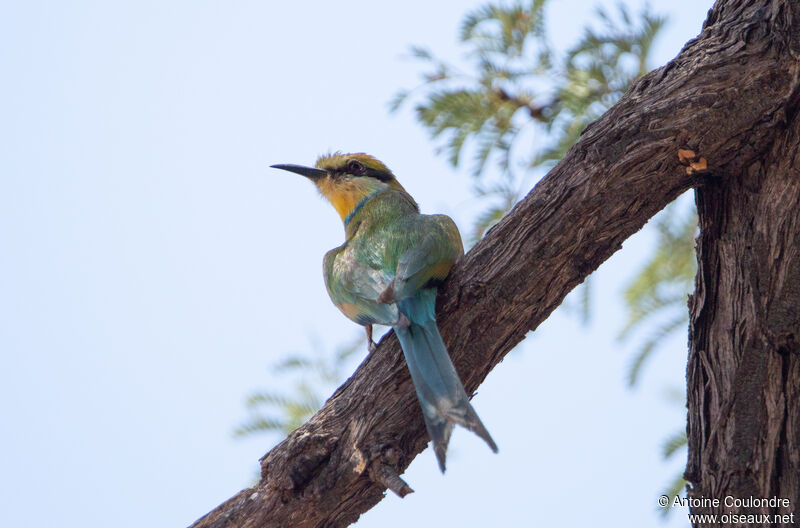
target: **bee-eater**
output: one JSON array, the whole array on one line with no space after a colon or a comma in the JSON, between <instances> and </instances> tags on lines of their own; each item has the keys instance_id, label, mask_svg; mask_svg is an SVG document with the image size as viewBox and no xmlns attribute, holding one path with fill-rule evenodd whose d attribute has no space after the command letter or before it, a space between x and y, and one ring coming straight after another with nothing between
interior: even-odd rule
<instances>
[{"instance_id":1,"label":"bee-eater","mask_svg":"<svg viewBox=\"0 0 800 528\"><path fill-rule=\"evenodd\" d=\"M497 453L496 445L471 405L441 337L435 319L435 304L437 289L463 251L460 234L452 219L444 215L422 215L414 199L406 192L385 164L364 153L348 154L335 153L321 156L314 167L280 164L272 167L300 174L311 180L320 192L334 207L344 223L346 241L342 245L326 253L323 263L325 283L332 301L347 317L366 328L369 349L373 352L372 324L392 326L400 341L440 468L444 472L447 445L454 425L459 424L476 433Z\"/></svg>"}]
</instances>

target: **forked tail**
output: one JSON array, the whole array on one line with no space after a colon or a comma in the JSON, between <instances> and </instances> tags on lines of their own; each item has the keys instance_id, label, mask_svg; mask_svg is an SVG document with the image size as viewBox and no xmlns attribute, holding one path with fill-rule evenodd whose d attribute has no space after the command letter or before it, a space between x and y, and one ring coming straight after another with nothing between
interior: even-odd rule
<instances>
[{"instance_id":1,"label":"forked tail","mask_svg":"<svg viewBox=\"0 0 800 528\"><path fill-rule=\"evenodd\" d=\"M427 430L433 442L434 449L441 472L445 471L446 450L454 425L459 424L475 433L485 441L493 451L497 452L498 448L471 405L444 344L435 321L435 289L425 289L419 291L415 296L398 302L399 310L410 320L410 325L404 328L396 327L394 329L400 341L422 410Z\"/></svg>"}]
</instances>

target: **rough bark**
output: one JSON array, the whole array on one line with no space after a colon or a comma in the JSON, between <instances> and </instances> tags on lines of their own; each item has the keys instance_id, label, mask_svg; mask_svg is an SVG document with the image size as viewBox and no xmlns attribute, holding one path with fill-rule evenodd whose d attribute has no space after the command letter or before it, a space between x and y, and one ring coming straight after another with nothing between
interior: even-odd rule
<instances>
[{"instance_id":1,"label":"rough bark","mask_svg":"<svg viewBox=\"0 0 800 528\"><path fill-rule=\"evenodd\" d=\"M735 166L721 167L696 192L701 235L698 241L698 270L695 293L691 299L690 353L687 374L689 418L688 422L689 458L685 477L693 485L689 495L698 499L719 499L719 505L700 500L692 510L695 514L717 514L719 524L724 514L771 516L746 518L749 524L764 526L800 525L800 153L799 92L792 91L785 110L764 118L781 121L783 130L766 154ZM763 2L720 6L710 17L729 17L752 21L732 35L741 42L749 41L750 54L788 61L780 75L797 76L800 53L800 2ZM752 497L789 499L789 506L760 506L732 501ZM696 526L713 525L697 521Z\"/></svg>"},{"instance_id":2,"label":"rough bark","mask_svg":"<svg viewBox=\"0 0 800 528\"><path fill-rule=\"evenodd\" d=\"M731 0L717 2L700 36L687 44L675 60L641 78L614 107L589 127L568 154L497 226L458 263L440 293L437 310L440 329L468 392L474 391L493 367L560 304L565 295L621 247L621 243L682 192L713 174L716 184L725 187L727 175L740 175L776 149L794 115L798 91L797 67L792 51L798 49L798 20L789 0L761 1ZM428 443L421 414L396 338L391 333L308 422L263 457L261 479L255 487L244 490L196 522L193 527L346 526L381 500L388 486L401 494L409 491L397 477ZM791 374L781 362L777 372L791 383ZM768 275L760 291L773 295ZM778 310L771 315L776 322L786 315Z\"/></svg>"}]
</instances>

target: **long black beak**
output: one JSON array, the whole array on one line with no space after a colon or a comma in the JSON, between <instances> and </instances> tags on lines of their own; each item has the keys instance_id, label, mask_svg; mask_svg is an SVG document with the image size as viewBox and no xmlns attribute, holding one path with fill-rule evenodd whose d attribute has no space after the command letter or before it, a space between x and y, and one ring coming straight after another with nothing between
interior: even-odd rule
<instances>
[{"instance_id":1,"label":"long black beak","mask_svg":"<svg viewBox=\"0 0 800 528\"><path fill-rule=\"evenodd\" d=\"M315 168L292 164L276 164L270 166L273 168L280 169L296 173L305 176L313 181L326 176L327 171Z\"/></svg>"}]
</instances>

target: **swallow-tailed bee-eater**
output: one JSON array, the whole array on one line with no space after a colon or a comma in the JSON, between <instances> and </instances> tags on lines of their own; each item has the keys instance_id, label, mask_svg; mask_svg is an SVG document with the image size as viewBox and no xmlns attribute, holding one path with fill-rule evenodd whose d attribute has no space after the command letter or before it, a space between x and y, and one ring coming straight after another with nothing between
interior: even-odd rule
<instances>
[{"instance_id":1,"label":"swallow-tailed bee-eater","mask_svg":"<svg viewBox=\"0 0 800 528\"><path fill-rule=\"evenodd\" d=\"M439 332L435 318L435 302L438 288L463 252L461 237L453 220L446 215L420 215L418 205L381 161L364 153L348 154L335 153L319 157L314 167L283 164L271 166L302 175L311 180L320 192L334 207L344 223L346 242L325 254L323 267L326 287L333 302L347 317L366 328L369 349L373 352L372 324L392 326L399 339L423 413L424 419L441 471L445 470L446 450L454 424L459 424L477 434L496 452L497 446L471 405Z\"/></svg>"}]
</instances>

